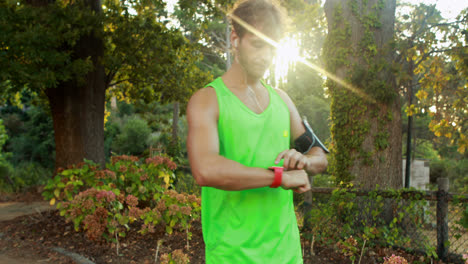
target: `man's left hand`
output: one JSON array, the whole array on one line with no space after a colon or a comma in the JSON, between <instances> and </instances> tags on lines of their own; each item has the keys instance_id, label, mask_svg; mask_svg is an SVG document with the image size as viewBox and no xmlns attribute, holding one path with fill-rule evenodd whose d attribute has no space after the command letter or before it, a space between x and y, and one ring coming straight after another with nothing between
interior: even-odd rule
<instances>
[{"instance_id":1,"label":"man's left hand","mask_svg":"<svg viewBox=\"0 0 468 264\"><path fill-rule=\"evenodd\" d=\"M283 167L287 170L300 170L307 169L310 161L308 157L299 152L294 149L287 149L289 150L285 150L278 154L277 158L275 160L275 164L278 164L284 158L284 162Z\"/></svg>"}]
</instances>

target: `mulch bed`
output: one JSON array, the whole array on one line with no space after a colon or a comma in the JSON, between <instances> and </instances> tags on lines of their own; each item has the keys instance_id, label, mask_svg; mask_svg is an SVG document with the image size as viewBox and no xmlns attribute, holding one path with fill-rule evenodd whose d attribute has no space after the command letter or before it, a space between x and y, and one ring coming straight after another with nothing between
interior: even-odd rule
<instances>
[{"instance_id":1,"label":"mulch bed","mask_svg":"<svg viewBox=\"0 0 468 264\"><path fill-rule=\"evenodd\" d=\"M120 246L119 255L117 255L115 244L103 242L98 243L90 241L84 233L74 231L73 224L65 222L64 218L60 216L57 210L19 217L13 220L0 222L0 248L11 256L38 257L49 260L49 263L76 263L71 259L56 252L51 248L59 247L71 252L77 253L96 263L154 263L157 245L159 240L163 240L158 252L159 256L181 248L190 258L190 263L204 263L204 246L200 222L193 223L191 231L193 235L188 248L185 233L175 233L170 236L165 236L163 228L157 228L155 233L143 235L139 234L137 227L129 229L126 238L120 238ZM333 249L321 247L320 245L314 247L315 255L310 256L310 241L303 239L302 244L305 264L325 264L332 263L347 264L352 263L349 259ZM430 259L423 256L412 255L400 250L385 248L374 248L366 251L361 263L366 264L383 263L383 257L394 254L405 257L409 263L431 263ZM444 262L432 262L440 264Z\"/></svg>"},{"instance_id":2,"label":"mulch bed","mask_svg":"<svg viewBox=\"0 0 468 264\"><path fill-rule=\"evenodd\" d=\"M77 253L96 263L154 263L156 249L158 240L164 239L159 249L159 255L172 252L177 249L183 249L190 257L192 263L203 263L204 259L204 246L201 234L201 228L200 224L195 223L191 231L193 234L189 249L186 249L186 234L176 232L170 236L165 236L163 228L158 228L155 233L149 234L143 236L137 232L137 228L130 229L125 238L120 238L120 244L119 255L117 255L115 244L103 242L98 243L90 241L83 232L75 232L72 223L66 223L63 217L60 216L58 211L48 211L43 213L20 217L13 220L7 221L0 223L0 231L7 240L3 239L0 240L0 247L7 247L13 251L18 251L19 256L24 256L23 252L37 252L37 256L47 257L54 251L50 249L54 247L59 247L71 252ZM71 259L61 259L59 263L74 263Z\"/></svg>"}]
</instances>

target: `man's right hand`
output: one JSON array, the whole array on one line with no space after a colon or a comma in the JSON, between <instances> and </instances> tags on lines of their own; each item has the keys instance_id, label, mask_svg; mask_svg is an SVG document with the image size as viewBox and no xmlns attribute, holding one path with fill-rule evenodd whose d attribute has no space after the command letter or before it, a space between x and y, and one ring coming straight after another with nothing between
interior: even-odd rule
<instances>
[{"instance_id":1,"label":"man's right hand","mask_svg":"<svg viewBox=\"0 0 468 264\"><path fill-rule=\"evenodd\" d=\"M283 174L281 187L284 189L292 189L297 193L303 193L310 190L311 187L310 184L308 176L305 170L292 170L290 171L284 171Z\"/></svg>"}]
</instances>

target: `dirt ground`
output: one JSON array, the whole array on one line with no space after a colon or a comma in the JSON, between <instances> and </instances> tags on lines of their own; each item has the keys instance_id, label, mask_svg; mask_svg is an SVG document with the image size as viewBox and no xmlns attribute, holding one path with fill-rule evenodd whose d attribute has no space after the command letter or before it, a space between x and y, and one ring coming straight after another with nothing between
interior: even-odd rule
<instances>
[{"instance_id":1,"label":"dirt ground","mask_svg":"<svg viewBox=\"0 0 468 264\"><path fill-rule=\"evenodd\" d=\"M175 233L170 236L166 236L163 227L157 228L155 233L143 236L137 232L137 228L131 228L126 237L119 241L119 252L118 255L115 244L103 242L97 243L88 240L83 233L74 231L72 223L68 223L47 203L41 201L41 196L33 195L27 199L23 198L0 203L0 264L47 263L155 263L155 256L158 251L158 256L180 249L190 257L190 263L204 263L204 246L200 222L194 222L191 231L193 235L187 248L186 233ZM310 255L310 242L303 238L302 243L305 264L326 264L330 263L349 264L350 260L332 248L314 247L315 255ZM368 249L362 259L361 264L383 263L383 256L399 255L404 256L410 264L419 261L423 263L432 263L423 256L416 256L397 250L385 248ZM74 255L74 257L65 256L63 252ZM158 241L162 241L161 247L157 247ZM62 253L57 252L58 248Z\"/></svg>"}]
</instances>

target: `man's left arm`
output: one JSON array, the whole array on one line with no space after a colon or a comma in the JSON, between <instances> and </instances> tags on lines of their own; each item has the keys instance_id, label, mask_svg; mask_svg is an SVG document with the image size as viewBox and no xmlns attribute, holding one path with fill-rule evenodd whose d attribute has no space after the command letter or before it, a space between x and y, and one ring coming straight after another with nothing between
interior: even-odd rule
<instances>
[{"instance_id":1,"label":"man's left arm","mask_svg":"<svg viewBox=\"0 0 468 264\"><path fill-rule=\"evenodd\" d=\"M288 170L292 170L294 169L301 170L303 169L307 171L309 175L314 175L326 170L328 163L325 151L320 146L314 146L305 153L302 153L294 149L285 150L278 154L275 163L278 164L281 159L284 159L284 163L283 167ZM294 104L287 94L283 90L276 89L276 90L288 107L290 114L291 136L294 141L305 134L307 131L297 110Z\"/></svg>"}]
</instances>

